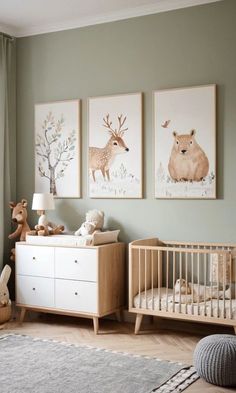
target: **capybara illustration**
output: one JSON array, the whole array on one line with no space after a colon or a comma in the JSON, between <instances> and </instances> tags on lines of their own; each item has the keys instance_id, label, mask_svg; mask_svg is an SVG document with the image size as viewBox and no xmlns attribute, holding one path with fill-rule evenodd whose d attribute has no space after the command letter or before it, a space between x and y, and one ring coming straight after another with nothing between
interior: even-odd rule
<instances>
[{"instance_id":1,"label":"capybara illustration","mask_svg":"<svg viewBox=\"0 0 236 393\"><path fill-rule=\"evenodd\" d=\"M195 181L199 182L203 180L207 175L209 170L209 162L207 156L203 150L197 142L195 138L196 132L195 130L191 130L190 134L183 134L179 135L176 131L173 132L174 139L174 143L172 149L169 161L168 167L171 178L176 181Z\"/></svg>"}]
</instances>

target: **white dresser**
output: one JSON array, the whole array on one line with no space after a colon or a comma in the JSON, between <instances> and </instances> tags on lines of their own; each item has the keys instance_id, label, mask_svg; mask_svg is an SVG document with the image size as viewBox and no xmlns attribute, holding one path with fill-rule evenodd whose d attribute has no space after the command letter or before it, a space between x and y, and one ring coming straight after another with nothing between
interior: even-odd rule
<instances>
[{"instance_id":1,"label":"white dresser","mask_svg":"<svg viewBox=\"0 0 236 393\"><path fill-rule=\"evenodd\" d=\"M19 241L16 245L16 305L21 307L21 315L20 320L23 321L26 310L33 310L45 312L79 316L93 319L95 333L98 334L98 318L109 314L116 313L118 317L121 309L124 305L125 271L125 247L123 243L114 243L100 246L88 247L43 246L35 245L31 245Z\"/></svg>"}]
</instances>

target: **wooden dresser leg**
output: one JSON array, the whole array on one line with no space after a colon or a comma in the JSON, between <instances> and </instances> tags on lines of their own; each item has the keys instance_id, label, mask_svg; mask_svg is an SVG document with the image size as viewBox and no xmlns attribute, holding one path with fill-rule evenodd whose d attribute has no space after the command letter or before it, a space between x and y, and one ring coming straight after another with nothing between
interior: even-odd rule
<instances>
[{"instance_id":1,"label":"wooden dresser leg","mask_svg":"<svg viewBox=\"0 0 236 393\"><path fill-rule=\"evenodd\" d=\"M99 321L98 317L93 317L94 334L95 332L96 336L98 334L99 326Z\"/></svg>"},{"instance_id":2,"label":"wooden dresser leg","mask_svg":"<svg viewBox=\"0 0 236 393\"><path fill-rule=\"evenodd\" d=\"M140 329L143 317L143 315L141 314L136 314L135 330L135 334L138 334Z\"/></svg>"},{"instance_id":3,"label":"wooden dresser leg","mask_svg":"<svg viewBox=\"0 0 236 393\"><path fill-rule=\"evenodd\" d=\"M120 310L118 310L115 312L116 316L118 322L122 322L122 310L118 309Z\"/></svg>"},{"instance_id":4,"label":"wooden dresser leg","mask_svg":"<svg viewBox=\"0 0 236 393\"><path fill-rule=\"evenodd\" d=\"M236 326L234 326L234 332L236 336Z\"/></svg>"},{"instance_id":5,"label":"wooden dresser leg","mask_svg":"<svg viewBox=\"0 0 236 393\"><path fill-rule=\"evenodd\" d=\"M26 308L21 308L20 319L19 318L19 323L22 324L25 317L26 312Z\"/></svg>"}]
</instances>

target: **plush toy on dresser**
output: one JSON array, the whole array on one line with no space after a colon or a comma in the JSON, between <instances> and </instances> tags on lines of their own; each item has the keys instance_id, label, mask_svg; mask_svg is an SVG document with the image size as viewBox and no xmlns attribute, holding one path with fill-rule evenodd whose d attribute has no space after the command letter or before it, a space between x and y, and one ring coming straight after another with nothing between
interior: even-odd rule
<instances>
[{"instance_id":1,"label":"plush toy on dresser","mask_svg":"<svg viewBox=\"0 0 236 393\"><path fill-rule=\"evenodd\" d=\"M43 236L56 235L61 234L64 230L64 226L62 225L57 225L51 222L47 221L46 216L41 214L40 219L45 217L45 218L44 222L43 220L39 221L39 224L36 225L34 230L30 231L28 234L28 235L35 236Z\"/></svg>"},{"instance_id":2,"label":"plush toy on dresser","mask_svg":"<svg viewBox=\"0 0 236 393\"><path fill-rule=\"evenodd\" d=\"M17 227L15 231L8 236L10 240L19 238L20 241L25 241L26 239L26 235L30 230L30 228L27 222L27 204L28 204L26 199L22 199L21 202L17 203L13 202L9 202L9 205L12 210L12 222L16 223ZM15 248L11 248L11 254L10 259L15 262Z\"/></svg>"},{"instance_id":3,"label":"plush toy on dresser","mask_svg":"<svg viewBox=\"0 0 236 393\"><path fill-rule=\"evenodd\" d=\"M20 241L25 241L26 237L26 233L30 231L30 228L27 222L27 201L26 199L22 199L22 201L16 204L15 202L10 202L9 205L12 210L12 222L17 223L17 227L15 231L8 236L9 239L12 239L19 238Z\"/></svg>"},{"instance_id":4,"label":"plush toy on dresser","mask_svg":"<svg viewBox=\"0 0 236 393\"><path fill-rule=\"evenodd\" d=\"M3 270L0 277L0 329L4 327L4 323L8 321L11 317L11 301L9 298L9 293L8 289L7 284L9 280L11 272L11 269L9 265L6 265Z\"/></svg>"},{"instance_id":5,"label":"plush toy on dresser","mask_svg":"<svg viewBox=\"0 0 236 393\"><path fill-rule=\"evenodd\" d=\"M75 235L80 236L92 235L94 232L101 231L103 227L104 221L104 212L94 209L95 210L91 210L86 213L86 221L82 223L82 224L79 229L75 232Z\"/></svg>"}]
</instances>

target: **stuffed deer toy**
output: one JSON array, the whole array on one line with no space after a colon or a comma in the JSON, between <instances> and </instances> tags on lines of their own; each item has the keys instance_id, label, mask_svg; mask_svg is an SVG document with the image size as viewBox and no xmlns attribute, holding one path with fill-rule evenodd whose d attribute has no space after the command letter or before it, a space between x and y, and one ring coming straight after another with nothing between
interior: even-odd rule
<instances>
[{"instance_id":1,"label":"stuffed deer toy","mask_svg":"<svg viewBox=\"0 0 236 393\"><path fill-rule=\"evenodd\" d=\"M9 298L9 293L7 285L8 282L11 274L11 269L9 265L5 265L4 269L2 271L0 278L0 307L5 307L11 304L11 302Z\"/></svg>"},{"instance_id":2,"label":"stuffed deer toy","mask_svg":"<svg viewBox=\"0 0 236 393\"><path fill-rule=\"evenodd\" d=\"M17 227L15 231L8 236L9 239L14 239L19 237L20 241L25 241L26 237L26 233L30 231L30 228L27 222L27 201L26 199L22 199L22 201L18 203L12 202L9 203L9 205L12 210L12 222L16 223Z\"/></svg>"}]
</instances>

